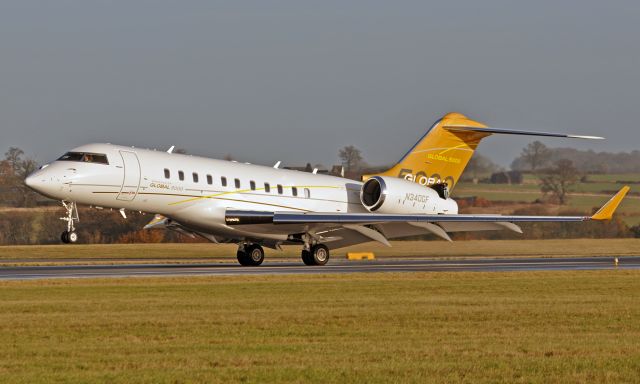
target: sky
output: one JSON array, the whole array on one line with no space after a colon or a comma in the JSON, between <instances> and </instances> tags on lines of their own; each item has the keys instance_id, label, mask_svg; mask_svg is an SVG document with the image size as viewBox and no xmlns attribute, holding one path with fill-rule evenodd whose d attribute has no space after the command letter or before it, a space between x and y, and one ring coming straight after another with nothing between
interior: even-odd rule
<instances>
[{"instance_id":1,"label":"sky","mask_svg":"<svg viewBox=\"0 0 640 384\"><path fill-rule=\"evenodd\" d=\"M640 109L640 2L636 1L403 1L195 1L1 0L0 5L0 152L14 145L44 163L76 146L94 141L161 149L174 145L191 153L221 158L228 153L239 160L262 164L336 164L339 147L352 144L361 149L367 162L376 166L396 162L437 118L454 110L493 127L606 136L606 141L544 139L545 144L606 151L632 151L640 148L640 129L636 120ZM499 164L507 165L532 138L491 136L478 149Z\"/></svg>"}]
</instances>

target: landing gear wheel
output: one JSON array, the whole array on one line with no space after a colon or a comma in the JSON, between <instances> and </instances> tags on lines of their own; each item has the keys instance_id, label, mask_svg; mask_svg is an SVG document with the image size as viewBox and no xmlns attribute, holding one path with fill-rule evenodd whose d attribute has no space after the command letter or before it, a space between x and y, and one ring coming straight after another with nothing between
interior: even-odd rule
<instances>
[{"instance_id":1,"label":"landing gear wheel","mask_svg":"<svg viewBox=\"0 0 640 384\"><path fill-rule=\"evenodd\" d=\"M310 252L311 256L310 258L313 264L320 266L326 265L329 260L330 255L328 247L322 244L317 244L312 247Z\"/></svg>"},{"instance_id":2,"label":"landing gear wheel","mask_svg":"<svg viewBox=\"0 0 640 384\"><path fill-rule=\"evenodd\" d=\"M79 221L79 218L76 203L74 202L70 202L62 201L62 204L67 213L65 216L60 219L67 222L67 229L61 234L60 238L63 243L67 244L72 243L76 243L78 239L78 235L75 231L75 225L74 223Z\"/></svg>"},{"instance_id":3,"label":"landing gear wheel","mask_svg":"<svg viewBox=\"0 0 640 384\"><path fill-rule=\"evenodd\" d=\"M251 266L257 266L261 265L264 259L264 251L262 247L258 244L252 244L252 245L246 248L246 253L248 257Z\"/></svg>"},{"instance_id":4,"label":"landing gear wheel","mask_svg":"<svg viewBox=\"0 0 640 384\"><path fill-rule=\"evenodd\" d=\"M303 249L301 255L302 260L304 263L304 264L309 266L314 265L311 255L311 252Z\"/></svg>"},{"instance_id":5,"label":"landing gear wheel","mask_svg":"<svg viewBox=\"0 0 640 384\"><path fill-rule=\"evenodd\" d=\"M258 244L252 244L245 246L242 250L238 250L237 255L237 259L239 263L243 266L257 266L261 265L264 259L264 251L262 247Z\"/></svg>"},{"instance_id":6,"label":"landing gear wheel","mask_svg":"<svg viewBox=\"0 0 640 384\"><path fill-rule=\"evenodd\" d=\"M75 243L78 241L78 237L77 233L72 231L73 232L68 232L67 236L69 244L70 243Z\"/></svg>"},{"instance_id":7,"label":"landing gear wheel","mask_svg":"<svg viewBox=\"0 0 640 384\"><path fill-rule=\"evenodd\" d=\"M241 266L248 266L250 265L249 258L245 251L238 250L237 253L237 259Z\"/></svg>"}]
</instances>

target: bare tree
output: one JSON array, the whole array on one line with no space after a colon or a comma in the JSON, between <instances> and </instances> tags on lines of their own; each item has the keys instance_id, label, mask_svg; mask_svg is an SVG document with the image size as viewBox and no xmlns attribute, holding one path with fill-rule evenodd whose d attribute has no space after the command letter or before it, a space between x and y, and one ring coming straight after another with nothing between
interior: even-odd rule
<instances>
[{"instance_id":1,"label":"bare tree","mask_svg":"<svg viewBox=\"0 0 640 384\"><path fill-rule=\"evenodd\" d=\"M12 170L15 175L19 173L20 164L22 160L22 156L24 155L24 151L19 148L15 147L10 147L8 151L5 154L5 160L6 162Z\"/></svg>"},{"instance_id":2,"label":"bare tree","mask_svg":"<svg viewBox=\"0 0 640 384\"><path fill-rule=\"evenodd\" d=\"M470 159L466 168L463 175L464 179L466 175L470 175L472 179L476 182L480 175L484 174L491 173L497 170L498 166L488 158L482 155L476 151Z\"/></svg>"},{"instance_id":3,"label":"bare tree","mask_svg":"<svg viewBox=\"0 0 640 384\"><path fill-rule=\"evenodd\" d=\"M541 191L546 194L550 193L554 199L561 205L565 204L567 200L567 196L569 188L576 183L579 179L578 171L570 160L562 159L554 163L553 167L540 171L538 175L540 182Z\"/></svg>"},{"instance_id":4,"label":"bare tree","mask_svg":"<svg viewBox=\"0 0 640 384\"><path fill-rule=\"evenodd\" d=\"M549 149L546 145L539 141L534 141L526 146L522 151L521 157L527 165L528 164L530 171L535 172L539 168L543 166L548 162L550 154L551 153Z\"/></svg>"},{"instance_id":5,"label":"bare tree","mask_svg":"<svg viewBox=\"0 0 640 384\"><path fill-rule=\"evenodd\" d=\"M35 160L31 158L23 158L24 151L16 147L11 147L5 154L5 158L0 165L0 181L7 191L4 202L23 207L31 206L35 204L37 195L24 184L24 179L38 168Z\"/></svg>"},{"instance_id":6,"label":"bare tree","mask_svg":"<svg viewBox=\"0 0 640 384\"><path fill-rule=\"evenodd\" d=\"M353 145L349 145L339 150L339 156L344 167L346 172L350 173L357 172L361 169L364 164L363 158L360 150Z\"/></svg>"}]
</instances>

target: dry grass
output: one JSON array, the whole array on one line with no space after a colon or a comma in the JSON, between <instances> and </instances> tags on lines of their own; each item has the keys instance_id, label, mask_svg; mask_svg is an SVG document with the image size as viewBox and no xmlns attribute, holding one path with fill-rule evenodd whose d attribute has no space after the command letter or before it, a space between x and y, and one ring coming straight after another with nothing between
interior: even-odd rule
<instances>
[{"instance_id":1,"label":"dry grass","mask_svg":"<svg viewBox=\"0 0 640 384\"><path fill-rule=\"evenodd\" d=\"M359 382L376 383L399 382L507 382L512 383L639 382L640 376L640 271L609 271L494 273L426 273L306 276L162 278L12 282L0 282L0 383L82 382L222 383L233 382Z\"/></svg>"},{"instance_id":2,"label":"dry grass","mask_svg":"<svg viewBox=\"0 0 640 384\"><path fill-rule=\"evenodd\" d=\"M571 239L569 240L497 240L459 241L451 243L443 241L395 241L390 248L374 243L364 244L334 251L332 257L343 258L347 252L373 251L377 257L440 258L463 257L528 257L537 256L548 257L571 256L611 256L638 255L640 251L640 239ZM39 265L73 263L92 264L105 264L129 262L135 263L154 262L152 263L223 262L235 261L236 246L227 244L192 243L188 244L126 244L104 245L61 245L39 246L0 246L0 265ZM283 252L267 250L267 259L272 260L290 260L299 258L300 247L286 246Z\"/></svg>"}]
</instances>

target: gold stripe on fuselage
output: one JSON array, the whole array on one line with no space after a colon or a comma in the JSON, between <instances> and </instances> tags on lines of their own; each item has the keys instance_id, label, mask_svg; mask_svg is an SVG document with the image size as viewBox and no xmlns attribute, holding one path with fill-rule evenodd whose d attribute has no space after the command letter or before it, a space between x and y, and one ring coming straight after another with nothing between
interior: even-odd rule
<instances>
[{"instance_id":1,"label":"gold stripe on fuselage","mask_svg":"<svg viewBox=\"0 0 640 384\"><path fill-rule=\"evenodd\" d=\"M238 194L249 193L255 191L262 191L266 188L257 188L255 189L248 189L232 191L228 191L204 196L196 196L192 198L170 203L167 205L176 205L196 201L202 199L215 199L225 195L232 194ZM330 186L281 186L284 188L294 188L323 189L340 189L344 187ZM272 196L278 196L276 195L269 195Z\"/></svg>"}]
</instances>

